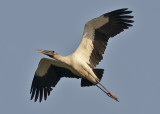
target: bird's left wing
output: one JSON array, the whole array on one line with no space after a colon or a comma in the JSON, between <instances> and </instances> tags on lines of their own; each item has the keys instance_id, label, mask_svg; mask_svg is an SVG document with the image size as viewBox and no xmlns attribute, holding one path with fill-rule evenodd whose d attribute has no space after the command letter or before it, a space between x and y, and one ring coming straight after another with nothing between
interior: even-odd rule
<instances>
[{"instance_id":1,"label":"bird's left wing","mask_svg":"<svg viewBox=\"0 0 160 114\"><path fill-rule=\"evenodd\" d=\"M43 97L44 96L45 101L50 94L50 90L51 91L53 86L54 88L60 79L62 77L79 78L79 77L75 75L69 70L65 68L62 67L64 67L63 64L58 61L46 58L42 58L40 61L40 62L34 76L32 83L30 92L31 94L31 101L35 96L35 103L37 100L39 96L39 99L40 103Z\"/></svg>"},{"instance_id":2,"label":"bird's left wing","mask_svg":"<svg viewBox=\"0 0 160 114\"><path fill-rule=\"evenodd\" d=\"M85 26L84 30L83 37L79 46L73 54L77 55L81 58L93 68L103 59L103 56L102 56L106 48L107 43L110 37L113 37L131 26L133 26L130 24L134 22L130 19L134 17L130 15L129 14L133 11L128 11L127 8L123 8L123 9L116 10L102 15L86 23Z\"/></svg>"}]
</instances>

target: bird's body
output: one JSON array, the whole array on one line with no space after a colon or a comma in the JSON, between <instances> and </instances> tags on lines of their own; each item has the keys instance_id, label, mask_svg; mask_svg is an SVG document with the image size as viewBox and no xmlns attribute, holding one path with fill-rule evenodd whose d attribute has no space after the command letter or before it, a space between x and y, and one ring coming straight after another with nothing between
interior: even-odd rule
<instances>
[{"instance_id":1,"label":"bird's body","mask_svg":"<svg viewBox=\"0 0 160 114\"><path fill-rule=\"evenodd\" d=\"M53 59L43 58L41 59L37 69L32 83L31 90L31 98L32 100L35 95L35 102L39 96L40 103L42 99L42 98L46 99L52 89L52 87L55 87L61 77L80 78L81 78L81 85L82 87L95 85L108 95L110 97L118 101L118 99L101 84L100 81L103 75L103 69L99 69L95 68L103 58L103 54L106 48L107 43L110 37L112 37L123 31L124 29L128 29L133 21L129 19L133 18L133 16L128 15L133 11L129 11L125 8L124 8L107 13L100 16L87 22L85 25L83 36L80 44L78 47L75 51L75 52L67 56L62 56L57 53L53 51L50 51L38 49L37 52L43 53L43 54L47 55Z\"/></svg>"},{"instance_id":2,"label":"bird's body","mask_svg":"<svg viewBox=\"0 0 160 114\"><path fill-rule=\"evenodd\" d=\"M74 74L77 76L82 77L80 78L84 78L90 81L94 84L95 84L99 83L94 79L100 80L98 78L93 71L93 70L81 57L74 54L74 53L70 55L66 56L63 57L56 53L54 57L54 59L57 59L55 60L51 60L50 63L54 64L52 65L56 65L56 66L65 68L69 70ZM37 72L36 73L42 72L41 73L41 75L44 75L44 70L43 72L44 68L43 67L39 67L41 68L40 70L38 66ZM44 69L46 69L50 66L48 65L49 66L45 66L46 68ZM46 59L47 58L43 59L45 61Z\"/></svg>"},{"instance_id":3,"label":"bird's body","mask_svg":"<svg viewBox=\"0 0 160 114\"><path fill-rule=\"evenodd\" d=\"M95 84L99 83L94 79L100 80L98 78L93 71L93 70L81 57L74 54L72 55L70 55L69 60L70 62L67 66L67 68L71 71L76 75L82 77L80 78L84 78L88 80L94 84Z\"/></svg>"}]
</instances>

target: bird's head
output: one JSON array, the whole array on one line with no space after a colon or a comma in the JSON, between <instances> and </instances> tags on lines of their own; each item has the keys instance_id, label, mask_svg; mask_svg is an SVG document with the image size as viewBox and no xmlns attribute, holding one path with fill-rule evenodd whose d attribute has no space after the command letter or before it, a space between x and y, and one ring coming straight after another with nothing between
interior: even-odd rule
<instances>
[{"instance_id":1,"label":"bird's head","mask_svg":"<svg viewBox=\"0 0 160 114\"><path fill-rule=\"evenodd\" d=\"M44 54L52 58L54 58L54 55L57 53L55 51L51 51L39 49L36 49L36 52L39 52Z\"/></svg>"}]
</instances>

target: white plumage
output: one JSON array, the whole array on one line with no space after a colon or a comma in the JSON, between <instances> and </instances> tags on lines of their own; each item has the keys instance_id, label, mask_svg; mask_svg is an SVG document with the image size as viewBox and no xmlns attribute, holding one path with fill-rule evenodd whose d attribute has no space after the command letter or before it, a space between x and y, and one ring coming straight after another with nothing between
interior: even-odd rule
<instances>
[{"instance_id":1,"label":"white plumage","mask_svg":"<svg viewBox=\"0 0 160 114\"><path fill-rule=\"evenodd\" d=\"M37 52L43 53L43 54L47 55L53 59L43 58L41 59L35 74L30 91L32 100L35 96L35 102L39 98L40 103L43 97L46 101L48 95L50 95L50 91L51 91L53 86L54 88L62 76L63 77L77 78L77 79L81 78L81 85L82 87L95 85L108 95L110 97L118 101L119 100L100 83L101 77L102 79L104 69L99 69L95 68L103 58L103 54L106 48L107 43L110 37L113 37L119 33L130 27L133 22L133 21L130 19L134 17L129 15L132 11L128 11L127 8L116 10L102 15L86 23L85 26L83 36L80 44L76 50L75 51L75 52L70 55L66 56L61 56L55 52L54 51L50 51L38 49Z\"/></svg>"}]
</instances>

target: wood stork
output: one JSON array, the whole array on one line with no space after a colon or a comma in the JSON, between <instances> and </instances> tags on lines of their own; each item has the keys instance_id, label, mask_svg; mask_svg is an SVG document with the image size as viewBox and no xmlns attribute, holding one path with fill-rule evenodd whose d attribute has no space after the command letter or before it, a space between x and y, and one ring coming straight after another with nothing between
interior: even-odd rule
<instances>
[{"instance_id":1,"label":"wood stork","mask_svg":"<svg viewBox=\"0 0 160 114\"><path fill-rule=\"evenodd\" d=\"M33 79L30 92L31 94L31 101L34 97L36 102L38 98L41 103L43 96L46 101L48 95L49 96L53 86L54 88L58 82L62 77L79 78L81 79L81 87L83 87L95 85L108 95L110 97L118 101L117 97L115 96L104 87L100 82L103 75L104 69L101 69L95 68L103 58L103 54L106 48L107 43L110 37L113 37L126 29L127 29L132 26L133 20L130 20L134 17L130 15L129 14L133 11L129 11L128 8L124 8L106 13L102 15L87 22L85 25L83 36L81 42L79 46L75 51L75 52L67 56L62 56L55 52L56 51L51 51L39 49L36 51L44 54L52 58L53 59L43 58L41 59Z\"/></svg>"}]
</instances>

